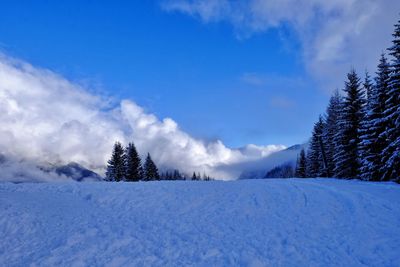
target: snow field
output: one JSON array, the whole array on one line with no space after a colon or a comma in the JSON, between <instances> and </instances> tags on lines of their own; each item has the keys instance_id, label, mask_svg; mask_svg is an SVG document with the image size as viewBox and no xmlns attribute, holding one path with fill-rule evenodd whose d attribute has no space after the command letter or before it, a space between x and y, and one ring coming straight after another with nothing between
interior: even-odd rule
<instances>
[{"instance_id":1,"label":"snow field","mask_svg":"<svg viewBox=\"0 0 400 267\"><path fill-rule=\"evenodd\" d=\"M329 179L271 179L227 182L199 182L177 181L126 183L52 183L22 184L0 183L0 266L6 266L400 266L399 246L400 242L400 186L393 183L378 183Z\"/></svg>"}]
</instances>

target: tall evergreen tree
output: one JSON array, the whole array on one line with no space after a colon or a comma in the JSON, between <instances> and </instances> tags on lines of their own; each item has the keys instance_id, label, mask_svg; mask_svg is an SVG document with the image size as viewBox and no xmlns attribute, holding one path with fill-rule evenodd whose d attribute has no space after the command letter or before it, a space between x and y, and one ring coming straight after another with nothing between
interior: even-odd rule
<instances>
[{"instance_id":1,"label":"tall evergreen tree","mask_svg":"<svg viewBox=\"0 0 400 267\"><path fill-rule=\"evenodd\" d=\"M301 178L305 178L306 176L306 157L304 149L301 149L297 162L296 167L295 173L295 177Z\"/></svg>"},{"instance_id":2,"label":"tall evergreen tree","mask_svg":"<svg viewBox=\"0 0 400 267\"><path fill-rule=\"evenodd\" d=\"M334 175L335 163L334 156L337 148L335 140L335 136L339 130L339 121L340 115L342 108L342 97L337 89L335 91L329 101L325 116L325 125L323 133L323 138L325 146L326 157L327 165L327 175L330 176Z\"/></svg>"},{"instance_id":3,"label":"tall evergreen tree","mask_svg":"<svg viewBox=\"0 0 400 267\"><path fill-rule=\"evenodd\" d=\"M160 177L157 166L156 166L151 157L149 153L148 153L144 166L144 180L148 181L155 180L160 180Z\"/></svg>"},{"instance_id":4,"label":"tall evergreen tree","mask_svg":"<svg viewBox=\"0 0 400 267\"><path fill-rule=\"evenodd\" d=\"M123 147L120 142L116 142L114 145L112 154L111 158L108 162L106 173L106 179L109 181L120 181L124 180L126 175L125 168L125 155Z\"/></svg>"},{"instance_id":5,"label":"tall evergreen tree","mask_svg":"<svg viewBox=\"0 0 400 267\"><path fill-rule=\"evenodd\" d=\"M360 126L364 116L364 111L363 107L365 102L364 95L360 84L360 80L354 69L348 73L344 88L345 96L343 102L343 108L338 122L339 130L334 138L337 146L335 156L334 154L335 166L335 176L342 178L357 178L359 175L360 162L359 158L360 150Z\"/></svg>"},{"instance_id":6,"label":"tall evergreen tree","mask_svg":"<svg viewBox=\"0 0 400 267\"><path fill-rule=\"evenodd\" d=\"M367 161L366 160L369 154L368 149L368 143L366 140L371 131L370 130L371 123L369 117L369 112L374 91L374 85L368 72L366 71L363 85L366 99L366 103L363 108L364 108L364 118L361 122L359 133L360 135L360 145L359 149L360 165L361 163L360 170L360 175L359 173L360 179L369 180L365 178L366 169L365 166Z\"/></svg>"},{"instance_id":7,"label":"tall evergreen tree","mask_svg":"<svg viewBox=\"0 0 400 267\"><path fill-rule=\"evenodd\" d=\"M142 179L143 172L141 164L141 160L139 155L134 144L133 143L129 143L126 149L126 180L129 181L138 181Z\"/></svg>"},{"instance_id":8,"label":"tall evergreen tree","mask_svg":"<svg viewBox=\"0 0 400 267\"><path fill-rule=\"evenodd\" d=\"M325 124L323 120L322 116L320 116L318 121L319 122L315 123L313 131L308 150L307 155L307 177L319 177L326 176L326 170L324 164L323 153L321 144L323 144L322 139Z\"/></svg>"},{"instance_id":9,"label":"tall evergreen tree","mask_svg":"<svg viewBox=\"0 0 400 267\"><path fill-rule=\"evenodd\" d=\"M361 126L361 156L361 178L365 180L372 180L377 181L381 179L382 171L382 166L380 154L387 145L384 135L386 127L386 123L383 119L387 97L390 71L389 65L384 54L382 54L379 65L378 64L377 76L375 80L376 85L370 89L367 100L366 111L365 117Z\"/></svg>"},{"instance_id":10,"label":"tall evergreen tree","mask_svg":"<svg viewBox=\"0 0 400 267\"><path fill-rule=\"evenodd\" d=\"M366 94L365 96L366 98L367 103L369 103L369 101L372 96L373 92L372 92L374 88L374 84L372 83L371 76L370 76L368 71L366 71L365 74L365 76L363 84L364 90ZM384 54L381 55L384 57Z\"/></svg>"},{"instance_id":11,"label":"tall evergreen tree","mask_svg":"<svg viewBox=\"0 0 400 267\"><path fill-rule=\"evenodd\" d=\"M383 180L395 180L400 182L400 19L396 25L395 23L395 30L393 34L394 38L392 42L393 43L392 47L388 49L393 59L391 63L391 72L387 99L385 103L384 122L386 125L386 130L383 137L387 140L387 145L381 154L383 169L382 167Z\"/></svg>"}]
</instances>

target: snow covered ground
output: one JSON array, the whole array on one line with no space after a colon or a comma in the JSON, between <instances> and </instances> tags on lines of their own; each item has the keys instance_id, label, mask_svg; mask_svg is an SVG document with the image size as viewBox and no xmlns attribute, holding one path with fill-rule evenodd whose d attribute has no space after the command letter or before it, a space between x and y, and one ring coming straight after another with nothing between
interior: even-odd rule
<instances>
[{"instance_id":1,"label":"snow covered ground","mask_svg":"<svg viewBox=\"0 0 400 267\"><path fill-rule=\"evenodd\" d=\"M84 183L0 184L0 266L222 266L400 266L400 186L392 183L378 183L324 179L290 179L286 180L257 180L226 182L175 182L119 183Z\"/></svg>"}]
</instances>

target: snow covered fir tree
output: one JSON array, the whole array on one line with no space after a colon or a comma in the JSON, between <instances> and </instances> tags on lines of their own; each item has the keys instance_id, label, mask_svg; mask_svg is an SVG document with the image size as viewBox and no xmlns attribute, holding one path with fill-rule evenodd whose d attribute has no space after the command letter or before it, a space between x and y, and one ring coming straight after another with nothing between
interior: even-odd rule
<instances>
[{"instance_id":1,"label":"snow covered fir tree","mask_svg":"<svg viewBox=\"0 0 400 267\"><path fill-rule=\"evenodd\" d=\"M301 178L305 178L306 176L306 159L305 150L303 149L301 149L300 153L297 159L295 173L295 177Z\"/></svg>"},{"instance_id":2,"label":"snow covered fir tree","mask_svg":"<svg viewBox=\"0 0 400 267\"><path fill-rule=\"evenodd\" d=\"M382 54L376 75L374 86L371 84L367 76L364 85L367 97L367 103L365 106L365 116L361 130L361 162L360 177L365 180L378 180L382 175L383 166L380 154L387 145L387 142L385 136L385 132L388 125L386 125L383 119L388 92L388 88L390 76L390 67L384 54Z\"/></svg>"},{"instance_id":3,"label":"snow covered fir tree","mask_svg":"<svg viewBox=\"0 0 400 267\"><path fill-rule=\"evenodd\" d=\"M126 177L126 157L124 149L121 143L120 142L116 142L114 146L111 158L108 162L106 174L106 180L109 181L116 181L116 182L124 180Z\"/></svg>"},{"instance_id":4,"label":"snow covered fir tree","mask_svg":"<svg viewBox=\"0 0 400 267\"><path fill-rule=\"evenodd\" d=\"M338 90L335 90L329 101L324 118L324 122L323 133L320 139L320 145L323 144L326 156L326 175L331 177L334 173L335 169L335 162L334 157L336 153L338 144L337 135L340 129L339 122L339 118L341 114L343 99Z\"/></svg>"},{"instance_id":5,"label":"snow covered fir tree","mask_svg":"<svg viewBox=\"0 0 400 267\"><path fill-rule=\"evenodd\" d=\"M388 48L390 61L385 54L382 54L377 67L376 75L373 83L370 76L367 72L363 84L353 68L348 74L343 91L343 96L337 91L332 95L324 117L320 117L314 128L308 147L306 159L306 177L334 177L348 179L358 178L369 181L395 181L400 183L400 20L395 26L395 30L393 35L392 46ZM298 160L296 170L302 170L305 161ZM297 175L303 172L296 171ZM299 158L304 157L300 154Z\"/></svg>"},{"instance_id":6,"label":"snow covered fir tree","mask_svg":"<svg viewBox=\"0 0 400 267\"><path fill-rule=\"evenodd\" d=\"M306 164L306 177L320 177L326 175L326 171L324 159L323 155L324 151L323 150L323 146L321 146L323 132L325 125L321 115L314 127L308 150Z\"/></svg>"},{"instance_id":7,"label":"snow covered fir tree","mask_svg":"<svg viewBox=\"0 0 400 267\"><path fill-rule=\"evenodd\" d=\"M395 26L393 46L388 49L393 58L390 65L390 77L389 79L387 100L385 102L385 107L383 115L383 122L386 126L385 130L383 134L386 140L386 144L381 154L382 167L381 171L383 175L382 180L400 180L400 19Z\"/></svg>"},{"instance_id":8,"label":"snow covered fir tree","mask_svg":"<svg viewBox=\"0 0 400 267\"><path fill-rule=\"evenodd\" d=\"M336 152L334 156L335 166L334 172L336 177L343 178L358 177L359 174L360 162L359 154L360 150L360 127L364 116L363 112L364 98L361 86L360 85L360 79L357 75L354 69L349 72L345 83L344 96L341 115L339 116L338 121L339 130L336 134L335 142L336 148ZM322 141L321 148L324 147Z\"/></svg>"},{"instance_id":9,"label":"snow covered fir tree","mask_svg":"<svg viewBox=\"0 0 400 267\"><path fill-rule=\"evenodd\" d=\"M148 154L145 161L144 168L144 174L143 179L146 181L156 180L160 180L160 177L157 166L156 166L151 157L149 153Z\"/></svg>"},{"instance_id":10,"label":"snow covered fir tree","mask_svg":"<svg viewBox=\"0 0 400 267\"><path fill-rule=\"evenodd\" d=\"M138 181L142 179L143 177L143 171L141 163L141 160L139 155L134 144L133 143L129 143L127 147L125 152L126 154L126 180L129 181Z\"/></svg>"}]
</instances>

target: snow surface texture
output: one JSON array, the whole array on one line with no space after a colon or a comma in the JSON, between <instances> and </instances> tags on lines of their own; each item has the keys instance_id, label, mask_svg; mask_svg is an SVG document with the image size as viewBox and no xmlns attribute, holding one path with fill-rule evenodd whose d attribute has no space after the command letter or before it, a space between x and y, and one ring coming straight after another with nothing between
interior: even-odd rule
<instances>
[{"instance_id":1,"label":"snow surface texture","mask_svg":"<svg viewBox=\"0 0 400 267\"><path fill-rule=\"evenodd\" d=\"M399 266L400 260L398 249L400 242L400 186L392 183L379 183L325 179L270 179L227 182L178 182L118 183L64 183L22 184L0 183L0 266L211 266Z\"/></svg>"}]
</instances>

